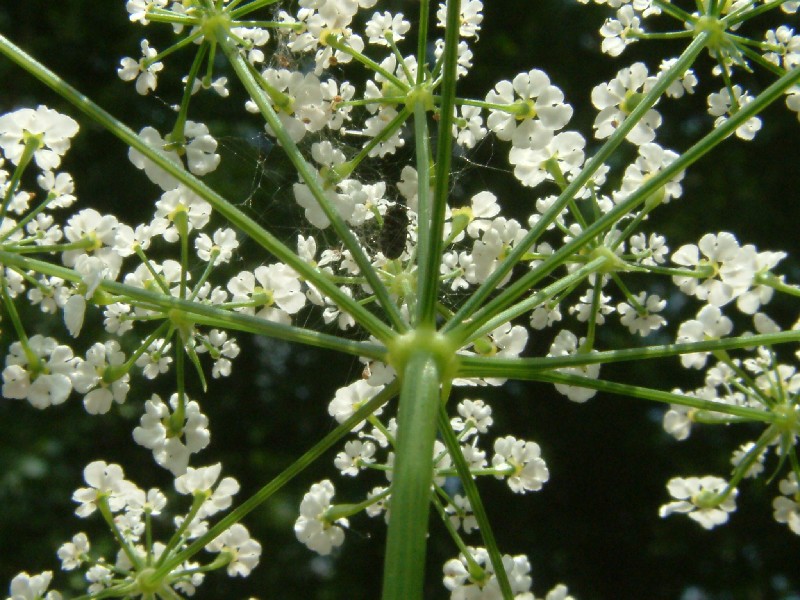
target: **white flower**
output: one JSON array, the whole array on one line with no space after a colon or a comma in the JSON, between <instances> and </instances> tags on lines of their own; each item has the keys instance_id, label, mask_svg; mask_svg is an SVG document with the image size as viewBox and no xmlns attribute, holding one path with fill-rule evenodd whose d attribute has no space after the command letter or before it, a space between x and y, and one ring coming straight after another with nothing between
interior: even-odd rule
<instances>
[{"instance_id":1,"label":"white flower","mask_svg":"<svg viewBox=\"0 0 800 600\"><path fill-rule=\"evenodd\" d=\"M686 321L680 325L677 334L677 343L688 343L721 338L729 334L734 327L732 321L723 315L720 309L715 306L705 305L698 313L696 319ZM702 368L705 364L708 355L707 351L681 355L681 362L684 367Z\"/></svg>"},{"instance_id":2,"label":"white flower","mask_svg":"<svg viewBox=\"0 0 800 600\"><path fill-rule=\"evenodd\" d=\"M254 306L241 307L240 311L273 321L287 324L291 323L291 315L295 314L301 310L307 301L305 294L301 290L301 284L296 272L280 262L270 265L257 267L254 272L243 271L229 281L227 287L233 295L233 302L252 302Z\"/></svg>"},{"instance_id":3,"label":"white flower","mask_svg":"<svg viewBox=\"0 0 800 600\"><path fill-rule=\"evenodd\" d=\"M476 144L486 136L487 130L484 126L481 108L465 105L460 107L454 107L456 113L453 125L453 134L456 139L456 143L466 148L470 149L474 148Z\"/></svg>"},{"instance_id":4,"label":"white flower","mask_svg":"<svg viewBox=\"0 0 800 600\"><path fill-rule=\"evenodd\" d=\"M110 567L102 564L96 564L88 569L85 575L86 580L90 583L88 590L90 594L97 594L101 592L112 584L114 573Z\"/></svg>"},{"instance_id":5,"label":"white flower","mask_svg":"<svg viewBox=\"0 0 800 600\"><path fill-rule=\"evenodd\" d=\"M452 504L448 504L445 508L445 512L449 517L452 524L455 529L462 529L464 533L468 534L479 529L477 520L473 513L471 505L468 497L456 494L452 499Z\"/></svg>"},{"instance_id":6,"label":"white flower","mask_svg":"<svg viewBox=\"0 0 800 600\"><path fill-rule=\"evenodd\" d=\"M223 552L229 554L231 560L227 565L226 569L229 576L248 576L258 563L261 555L261 546L259 542L251 538L247 529L241 523L236 523L206 546L206 550L210 552Z\"/></svg>"},{"instance_id":7,"label":"white flower","mask_svg":"<svg viewBox=\"0 0 800 600\"><path fill-rule=\"evenodd\" d=\"M600 111L597 116L594 124L596 139L604 139L610 136L621 124L643 97L642 89L648 79L647 69L645 65L639 62L619 71L616 77L609 82L598 85L592 91L591 97L593 105ZM650 108L641 119L629 132L625 138L637 145L653 141L655 137L655 130L661 123L661 117L659 113Z\"/></svg>"},{"instance_id":8,"label":"white flower","mask_svg":"<svg viewBox=\"0 0 800 600\"><path fill-rule=\"evenodd\" d=\"M135 363L138 367L142 368L143 374L147 379L154 379L159 375L167 372L173 359L170 354L171 344L162 339L157 339L152 341L146 350L137 359Z\"/></svg>"},{"instance_id":9,"label":"white flower","mask_svg":"<svg viewBox=\"0 0 800 600\"><path fill-rule=\"evenodd\" d=\"M538 491L549 478L549 472L545 463L540 456L540 446L534 442L518 440L511 435L495 440L494 448L495 454L492 459L492 467L500 473L494 476L499 479L508 477L508 484L511 490L516 493L524 493L528 491Z\"/></svg>"},{"instance_id":10,"label":"white flower","mask_svg":"<svg viewBox=\"0 0 800 600\"><path fill-rule=\"evenodd\" d=\"M374 455L376 450L375 444L368 441L366 443L358 440L350 440L345 445L345 451L338 453L334 461L334 465L346 476L356 476L361 469L375 461Z\"/></svg>"},{"instance_id":11,"label":"white flower","mask_svg":"<svg viewBox=\"0 0 800 600\"><path fill-rule=\"evenodd\" d=\"M312 225L320 229L325 229L330 225L330 221L319 203L305 184L297 183L293 186L294 195L297 202L305 211L305 217ZM348 220L352 217L355 209L355 202L351 195L348 194L338 193L335 189L331 188L325 191L325 195L328 200L343 219Z\"/></svg>"},{"instance_id":12,"label":"white flower","mask_svg":"<svg viewBox=\"0 0 800 600\"><path fill-rule=\"evenodd\" d=\"M300 506L300 514L294 525L295 533L299 541L306 545L309 549L323 556L330 554L333 548L340 546L344 541L344 533L343 528L349 527L347 519L338 519L334 524L325 517L335 492L333 484L327 479L313 485L303 499Z\"/></svg>"},{"instance_id":13,"label":"white flower","mask_svg":"<svg viewBox=\"0 0 800 600\"><path fill-rule=\"evenodd\" d=\"M779 254L759 258L755 248L751 245L740 247L736 237L726 231L718 234L706 234L699 241L697 246L690 244L681 247L672 255L672 261L681 266L692 267L696 270L705 269L708 273L705 279L689 276L677 276L672 279L686 294L692 294L714 306L721 307L749 290L753 283L757 271L770 268L783 257Z\"/></svg>"},{"instance_id":14,"label":"white flower","mask_svg":"<svg viewBox=\"0 0 800 600\"><path fill-rule=\"evenodd\" d=\"M229 262L232 257L233 251L237 249L239 245L235 231L229 228L214 230L213 239L203 232L195 240L195 246L197 250L198 257L202 260L207 262L211 260L212 250L217 252L213 265L217 265Z\"/></svg>"},{"instance_id":15,"label":"white flower","mask_svg":"<svg viewBox=\"0 0 800 600\"><path fill-rule=\"evenodd\" d=\"M752 102L754 98L746 92L738 84L732 87L733 93L732 99L730 89L726 88L721 89L719 93L713 93L708 96L708 113L716 118L714 123L716 128L726 121L728 117L733 115L744 106ZM752 140L760 129L762 125L761 119L754 115L736 129L735 134L741 139L748 141Z\"/></svg>"},{"instance_id":16,"label":"white flower","mask_svg":"<svg viewBox=\"0 0 800 600\"><path fill-rule=\"evenodd\" d=\"M455 226L458 220L465 217L467 221L466 230L467 234L473 238L479 238L484 231L491 227L493 218L499 214L501 209L496 196L490 192L483 191L476 194L471 198L469 206L460 207L452 210L451 215L451 227ZM459 241L464 238L462 233L454 238L454 241Z\"/></svg>"},{"instance_id":17,"label":"white flower","mask_svg":"<svg viewBox=\"0 0 800 600\"><path fill-rule=\"evenodd\" d=\"M483 578L479 581L474 580L471 575L470 562L463 554L459 554L458 558L447 561L444 565L444 585L451 593L450 600L491 600L503 598L487 549L467 547L467 550L482 571ZM533 595L529 592L532 582L530 575L531 566L528 558L524 555L513 556L503 554L502 561L515 599L522 600L533 600Z\"/></svg>"},{"instance_id":18,"label":"white flower","mask_svg":"<svg viewBox=\"0 0 800 600\"><path fill-rule=\"evenodd\" d=\"M211 205L198 195L182 184L175 188L164 192L161 197L156 203L155 219L164 219L170 223L162 234L165 240L169 242L176 242L179 238L179 232L174 222L179 211L187 214L187 230L202 229L208 223L212 209Z\"/></svg>"},{"instance_id":19,"label":"white flower","mask_svg":"<svg viewBox=\"0 0 800 600\"><path fill-rule=\"evenodd\" d=\"M707 529L726 523L728 519L728 514L736 509L735 500L738 492L735 488L727 494L723 500L719 495L726 489L727 483L724 479L712 476L705 477L673 478L667 484L668 491L677 501L666 504L660 507L659 514L662 518L674 513L684 513Z\"/></svg>"},{"instance_id":20,"label":"white flower","mask_svg":"<svg viewBox=\"0 0 800 600\"><path fill-rule=\"evenodd\" d=\"M556 336L547 356L566 356L579 354L580 347L584 342L583 337L579 340L574 334L567 330L563 330ZM596 395L596 390L561 384L555 384L556 390L565 395L571 400L578 402L584 402ZM561 368L557 372L577 375L594 379L599 378L600 364L589 364L577 367Z\"/></svg>"},{"instance_id":21,"label":"white flower","mask_svg":"<svg viewBox=\"0 0 800 600\"><path fill-rule=\"evenodd\" d=\"M554 177L551 169L555 170L568 179L579 171L584 161L584 155L585 139L578 132L567 131L558 134L542 148L512 147L509 154L509 162L515 166L514 175L524 186L533 187L546 180L553 181Z\"/></svg>"},{"instance_id":22,"label":"white flower","mask_svg":"<svg viewBox=\"0 0 800 600\"><path fill-rule=\"evenodd\" d=\"M130 388L129 383L130 375L126 372L119 372L114 379L108 381L105 376L107 371L113 371L125 364L125 355L120 349L119 343L115 340L110 340L103 344L99 342L92 345L87 352L85 361L81 362L73 379L73 383L77 392L84 394L84 406L89 414L103 414L109 411L113 402L120 404L124 402Z\"/></svg>"},{"instance_id":23,"label":"white flower","mask_svg":"<svg viewBox=\"0 0 800 600\"><path fill-rule=\"evenodd\" d=\"M493 423L491 406L485 404L483 400L475 400L463 399L457 406L457 411L461 417L455 417L451 419L451 425L454 431L459 432L467 430L467 434L460 439L467 439L473 435L478 433L485 434Z\"/></svg>"},{"instance_id":24,"label":"white flower","mask_svg":"<svg viewBox=\"0 0 800 600\"><path fill-rule=\"evenodd\" d=\"M559 304L554 304L547 302L537 307L531 312L530 323L533 328L539 330L552 326L556 322L561 321L562 317Z\"/></svg>"},{"instance_id":25,"label":"white flower","mask_svg":"<svg viewBox=\"0 0 800 600\"><path fill-rule=\"evenodd\" d=\"M483 2L480 0L462 0L460 5L459 30L460 37L477 37L480 30L480 25L483 19ZM447 11L446 4L440 2L437 12L438 27L444 28L446 24L446 15Z\"/></svg>"},{"instance_id":26,"label":"white flower","mask_svg":"<svg viewBox=\"0 0 800 600\"><path fill-rule=\"evenodd\" d=\"M616 19L607 19L600 29L600 34L604 38L601 45L601 50L605 53L613 57L619 56L628 45L638 41L638 35L644 33L640 23L640 19L634 11L633 7L629 5L624 5L616 12Z\"/></svg>"},{"instance_id":27,"label":"white flower","mask_svg":"<svg viewBox=\"0 0 800 600\"><path fill-rule=\"evenodd\" d=\"M800 535L800 487L798 483L796 475L792 471L787 478L780 481L779 488L783 495L777 497L773 500L774 516L775 520L780 523L786 523L790 530L797 535Z\"/></svg>"},{"instance_id":28,"label":"white flower","mask_svg":"<svg viewBox=\"0 0 800 600\"><path fill-rule=\"evenodd\" d=\"M473 276L468 282L473 283L480 283L486 280L512 248L525 236L526 231L516 220L497 217L491 223L489 227L484 230L480 239L474 242L472 252L472 260L474 264ZM499 285L503 286L510 278L510 272Z\"/></svg>"},{"instance_id":29,"label":"white flower","mask_svg":"<svg viewBox=\"0 0 800 600\"><path fill-rule=\"evenodd\" d=\"M617 311L620 316L620 322L629 329L632 333L645 336L663 326L668 322L663 317L656 313L660 312L665 308L667 304L666 300L662 300L658 295L653 295L647 296L647 292L641 292L633 297L639 308L636 308L627 302L623 302L617 305Z\"/></svg>"},{"instance_id":30,"label":"white flower","mask_svg":"<svg viewBox=\"0 0 800 600\"><path fill-rule=\"evenodd\" d=\"M519 112L511 113L500 110L492 110L487 120L487 127L494 132L499 139L512 142L514 147L542 147L550 141L554 132L564 127L572 116L572 107L564 102L564 96L560 89L550 84L549 78L544 72L535 69L528 72L517 75L512 82L505 80L501 81L486 95L486 102L494 104L505 104Z\"/></svg>"},{"instance_id":31,"label":"white flower","mask_svg":"<svg viewBox=\"0 0 800 600\"><path fill-rule=\"evenodd\" d=\"M764 461L766 457L765 450L763 449L755 458L748 468L744 476L747 478L754 478L761 474L764 470ZM748 458L748 454L752 451L755 446L755 442L748 442L743 444L733 452L731 459L731 464L738 467L745 458Z\"/></svg>"},{"instance_id":32,"label":"white flower","mask_svg":"<svg viewBox=\"0 0 800 600\"><path fill-rule=\"evenodd\" d=\"M212 492L213 487L221 472L222 465L217 463L208 467L195 468L187 467L186 472L175 479L175 489L179 494L201 496L206 498L197 515L196 519L203 519L229 507L232 502L232 497L241 489L238 483L233 477L225 477Z\"/></svg>"},{"instance_id":33,"label":"white flower","mask_svg":"<svg viewBox=\"0 0 800 600\"><path fill-rule=\"evenodd\" d=\"M52 579L52 571L46 571L32 576L25 572L21 572L15 576L10 585L10 596L7 600L61 600L62 596L58 591L46 591Z\"/></svg>"},{"instance_id":34,"label":"white flower","mask_svg":"<svg viewBox=\"0 0 800 600\"><path fill-rule=\"evenodd\" d=\"M136 486L124 479L124 472L118 464L108 464L103 461L93 461L84 470L84 480L90 487L77 489L73 494L72 499L81 505L75 510L75 514L82 518L89 516L96 510L98 502L105 500L108 504L109 509L112 513L121 511L127 505L127 498L136 490Z\"/></svg>"},{"instance_id":35,"label":"white flower","mask_svg":"<svg viewBox=\"0 0 800 600\"><path fill-rule=\"evenodd\" d=\"M679 157L677 153L664 149L656 143L646 143L639 146L639 155L635 161L626 168L619 192L614 194L614 201L619 204L649 180L667 167ZM680 197L682 190L680 183L684 175L683 170L674 176L663 186L652 193L645 201L645 206L650 208L660 203L668 203L670 199Z\"/></svg>"},{"instance_id":36,"label":"white flower","mask_svg":"<svg viewBox=\"0 0 800 600\"><path fill-rule=\"evenodd\" d=\"M117 72L119 77L124 81L131 81L136 80L135 87L137 92L141 95L145 95L156 89L157 83L157 73L163 69L163 63L157 61L153 62L158 53L155 49L150 47L148 40L144 39L141 43L142 58L137 61L129 57L124 57L121 61L121 65Z\"/></svg>"},{"instance_id":37,"label":"white flower","mask_svg":"<svg viewBox=\"0 0 800 600\"><path fill-rule=\"evenodd\" d=\"M456 77L459 78L466 76L473 65L472 61L474 56L466 41L460 41L457 50ZM445 45L442 39L435 40L434 56L437 61L441 60L444 54L444 49Z\"/></svg>"},{"instance_id":38,"label":"white flower","mask_svg":"<svg viewBox=\"0 0 800 600\"><path fill-rule=\"evenodd\" d=\"M390 36L392 41L396 44L404 38L405 34L409 31L411 26L409 22L405 20L402 13L393 15L387 11L383 13L375 12L366 25L365 30L369 43L384 46L390 46L386 39Z\"/></svg>"},{"instance_id":39,"label":"white flower","mask_svg":"<svg viewBox=\"0 0 800 600\"><path fill-rule=\"evenodd\" d=\"M294 142L298 142L309 132L318 132L328 124L328 112L323 101L322 86L317 76L311 73L304 74L298 71L267 69L261 73L265 81L277 91L281 93L281 104L274 103L273 107L279 120ZM267 125L265 129L268 134L275 135L271 128Z\"/></svg>"},{"instance_id":40,"label":"white flower","mask_svg":"<svg viewBox=\"0 0 800 600\"><path fill-rule=\"evenodd\" d=\"M649 237L642 233L631 235L630 242L630 247L631 251L636 257L636 262L643 265L654 266L664 263L669 249L665 243L666 241L664 237L656 234L650 234Z\"/></svg>"},{"instance_id":41,"label":"white flower","mask_svg":"<svg viewBox=\"0 0 800 600\"><path fill-rule=\"evenodd\" d=\"M140 425L133 430L133 438L139 444L153 451L153 456L158 464L168 469L176 476L186 473L191 454L198 452L207 446L210 440L207 417L201 412L198 403L187 399L184 410L184 423L176 423L173 416L178 407L179 396L175 392L170 399L171 411L158 395L154 394L145 404L145 411L140 420Z\"/></svg>"},{"instance_id":42,"label":"white flower","mask_svg":"<svg viewBox=\"0 0 800 600\"><path fill-rule=\"evenodd\" d=\"M694 89L698 83L697 77L692 69L687 69L684 73L671 83L665 92L665 95L671 98L679 98L683 97L685 93L694 94ZM677 61L676 57L669 59L664 59L659 66L659 75L660 75L672 68ZM654 76L650 78L645 86L645 90L651 89L657 82L659 76Z\"/></svg>"},{"instance_id":43,"label":"white flower","mask_svg":"<svg viewBox=\"0 0 800 600\"><path fill-rule=\"evenodd\" d=\"M79 533L72 537L72 541L64 543L58 550L57 555L62 563L62 570L66 571L75 569L89 559L88 554L90 547L89 541L85 533Z\"/></svg>"},{"instance_id":44,"label":"white flower","mask_svg":"<svg viewBox=\"0 0 800 600\"><path fill-rule=\"evenodd\" d=\"M328 409L329 414L336 419L337 423L342 423L352 416L360 407L366 403L382 390L383 386L374 387L365 380L358 380L349 385L338 389L335 394L334 398L330 403ZM361 421L352 431L357 431L364 427L365 421ZM373 414L379 414L379 412Z\"/></svg>"},{"instance_id":45,"label":"white flower","mask_svg":"<svg viewBox=\"0 0 800 600\"><path fill-rule=\"evenodd\" d=\"M204 124L187 120L185 124L184 131L187 140L184 146L188 169L194 174L200 176L204 175L215 170L219 164L221 159L220 155L215 153L217 146L217 142L209 133L208 127Z\"/></svg>"},{"instance_id":46,"label":"white flower","mask_svg":"<svg viewBox=\"0 0 800 600\"><path fill-rule=\"evenodd\" d=\"M694 416L696 409L680 405L670 405L670 409L664 414L662 425L666 433L671 434L677 441L682 441L688 438L690 434ZM696 396L697 394L693 392L683 392L679 389L674 389L673 393L684 394L690 396ZM705 392L715 398L716 394L711 389Z\"/></svg>"},{"instance_id":47,"label":"white flower","mask_svg":"<svg viewBox=\"0 0 800 600\"><path fill-rule=\"evenodd\" d=\"M175 178L138 151L131 147L128 152L128 157L131 163L138 168L143 170L148 178L164 190L170 190L175 188L180 184ZM161 136L157 130L152 127L148 126L142 129L139 133L139 137L149 146L157 150L164 155L175 164L181 171L183 168L179 155L174 149L167 149L168 144Z\"/></svg>"},{"instance_id":48,"label":"white flower","mask_svg":"<svg viewBox=\"0 0 800 600\"><path fill-rule=\"evenodd\" d=\"M143 25L148 25L150 21L146 18L148 11L158 8L166 8L168 4L168 0L128 0L126 4L126 10L131 14L129 18L131 22L139 22Z\"/></svg>"},{"instance_id":49,"label":"white flower","mask_svg":"<svg viewBox=\"0 0 800 600\"><path fill-rule=\"evenodd\" d=\"M5 368L2 374L3 379L2 394L5 398L26 399L35 407L41 409L63 403L72 391L72 380L78 360L73 355L72 349L66 346L58 345L55 339L37 335L31 337L27 344L30 354L25 351L21 342L14 342L10 345ZM37 360L35 364L28 363L31 356Z\"/></svg>"},{"instance_id":50,"label":"white flower","mask_svg":"<svg viewBox=\"0 0 800 600\"><path fill-rule=\"evenodd\" d=\"M58 168L62 157L70 147L71 139L77 134L79 127L77 122L71 118L41 104L37 109L24 108L0 116L0 148L7 159L16 165L22 156L27 139L31 136L37 136L39 140L38 148L34 153L34 161L44 172Z\"/></svg>"},{"instance_id":51,"label":"white flower","mask_svg":"<svg viewBox=\"0 0 800 600\"><path fill-rule=\"evenodd\" d=\"M569 309L569 314L575 314L578 321L583 322L587 322L593 317L597 325L601 325L605 323L605 315L614 312L614 307L610 304L611 298L600 292L599 298L597 302L596 311L594 297L595 293L595 289L589 289L580 297L579 302Z\"/></svg>"},{"instance_id":52,"label":"white flower","mask_svg":"<svg viewBox=\"0 0 800 600\"><path fill-rule=\"evenodd\" d=\"M48 208L68 208L77 200L74 195L75 187L73 179L69 173L63 172L55 173L52 171L45 171L37 177L37 182L42 189L48 193L48 197L52 198L48 203Z\"/></svg>"}]
</instances>

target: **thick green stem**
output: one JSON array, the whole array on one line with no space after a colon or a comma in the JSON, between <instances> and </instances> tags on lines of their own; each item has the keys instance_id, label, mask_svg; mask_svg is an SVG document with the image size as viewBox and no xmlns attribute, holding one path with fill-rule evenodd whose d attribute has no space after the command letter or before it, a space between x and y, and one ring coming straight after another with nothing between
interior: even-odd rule
<instances>
[{"instance_id":1,"label":"thick green stem","mask_svg":"<svg viewBox=\"0 0 800 600\"><path fill-rule=\"evenodd\" d=\"M383 600L421 600L422 596L431 489L433 478L433 447L437 430L437 414L440 401L441 373L433 354L426 350L419 350L411 354L403 373L403 382L399 405L397 449L392 478L391 514L384 563Z\"/></svg>"}]
</instances>

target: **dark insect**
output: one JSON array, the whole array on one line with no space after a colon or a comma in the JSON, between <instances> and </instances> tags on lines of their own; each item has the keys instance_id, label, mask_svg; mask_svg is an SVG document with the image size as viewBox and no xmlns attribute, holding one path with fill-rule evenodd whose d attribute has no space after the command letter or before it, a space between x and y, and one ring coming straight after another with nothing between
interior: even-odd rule
<instances>
[{"instance_id":1,"label":"dark insect","mask_svg":"<svg viewBox=\"0 0 800 600\"><path fill-rule=\"evenodd\" d=\"M400 204L396 204L388 208L383 218L384 222L379 237L379 248L388 259L395 259L399 257L405 249L409 219L406 206Z\"/></svg>"}]
</instances>

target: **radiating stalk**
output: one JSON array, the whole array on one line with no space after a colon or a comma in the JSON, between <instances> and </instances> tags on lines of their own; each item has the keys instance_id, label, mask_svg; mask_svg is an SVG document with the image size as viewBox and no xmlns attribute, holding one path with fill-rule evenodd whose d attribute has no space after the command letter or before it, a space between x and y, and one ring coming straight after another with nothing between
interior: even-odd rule
<instances>
[{"instance_id":1,"label":"radiating stalk","mask_svg":"<svg viewBox=\"0 0 800 600\"><path fill-rule=\"evenodd\" d=\"M439 287L438 271L442 253L444 221L449 189L449 181L453 141L452 130L455 96L460 20L460 0L448 0L446 21L443 78L439 111L438 136L437 140L434 189L430 227L429 246L426 250L427 261L419 265L420 269L425 271L420 280L423 285L418 291L418 323L428 325L434 324ZM418 173L418 177L427 181L428 173Z\"/></svg>"},{"instance_id":2,"label":"radiating stalk","mask_svg":"<svg viewBox=\"0 0 800 600\"><path fill-rule=\"evenodd\" d=\"M684 355L697 352L710 352L800 342L800 330L789 330L779 332L696 342L661 345L568 355L527 358L506 358L475 356L466 356L460 357L457 376L469 378L497 378L526 379L528 374L561 368L585 366L586 365L636 361Z\"/></svg>"}]
</instances>

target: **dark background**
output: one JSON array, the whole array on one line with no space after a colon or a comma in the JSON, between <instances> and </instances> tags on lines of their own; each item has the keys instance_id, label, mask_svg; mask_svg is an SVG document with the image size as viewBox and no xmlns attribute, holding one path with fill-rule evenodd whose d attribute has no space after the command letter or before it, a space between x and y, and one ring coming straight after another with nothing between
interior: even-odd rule
<instances>
[{"instance_id":1,"label":"dark background","mask_svg":"<svg viewBox=\"0 0 800 600\"><path fill-rule=\"evenodd\" d=\"M800 577L796 576L800 540L772 518L771 502L778 490L762 481L742 483L738 509L728 525L707 533L686 518L658 519L657 508L668 499L664 483L674 475L728 474L730 451L758 434L748 427L696 430L689 441L679 444L661 430L662 407L605 395L576 406L547 386L512 382L497 390L457 390L456 398L483 397L495 407L494 436L512 434L540 442L552 476L542 492L517 498L500 481L484 480L481 486L503 553L527 553L533 565L534 590L541 596L557 582L565 582L578 600L800 598ZM98 459L122 463L128 477L144 488L158 486L171 493L171 479L130 436L146 400L154 390L167 395L170 388L135 379L127 403L103 417L87 417L77 398L42 413L17 401L0 401L0 583L21 571L59 570L54 550L78 531L87 531L97 551L109 549L100 519L77 520L70 499L86 463ZM358 377L362 366L351 358L268 340L250 341L239 336L243 351L229 380L214 383L200 403L210 418L213 444L198 457L203 465L218 461L243 484L240 501L256 490L333 427L326 410L333 389ZM648 230L666 233L673 249L706 233L727 230L762 249L785 250L797 256L798 120L780 106L772 106L754 143L729 140L685 175L683 198L661 208ZM554 0L534 3L494 0L487 3L480 43L473 45L476 66L459 95L481 97L498 81L534 67L544 69L577 110L571 126L589 136L594 113L589 102L590 88L638 58L654 69L661 57L678 55L682 45L660 42L636 45L617 62L599 54L597 30L606 14L602 8ZM177 74L185 74L186 53L167 60L156 95L143 100L115 75L121 56L138 56L141 27L129 25L123 2L27 0L0 4L0 31L136 130L150 122L163 132L173 118L164 105L178 101ZM333 479L339 502L358 501L363 486L338 477L330 456L302 474L244 522L265 548L258 569L242 583L214 573L200 589L197 598L362 599L379 597L384 525L363 517L353 518L344 548L333 558L317 558L294 539L292 527L302 495L314 481ZM150 216L156 191L127 161L125 148L8 61L0 58L0 111L43 103L79 118L82 130L63 167L75 175L81 205L115 213L132 225ZM224 165L209 179L216 189L292 240L298 211L287 188L293 180L282 154L261 135L255 118L242 115L240 100L199 100L193 109L220 139ZM529 215L535 195L495 169L508 170L505 146L488 141L466 160L455 164L455 202L464 201L481 188L494 191L512 214ZM661 144L685 150L709 124L702 91L696 98L660 107L668 124L658 133ZM700 385L699 375L679 370L676 360L603 369L603 376L667 389ZM447 597L441 583L441 564L457 553L439 524L432 521L427 598ZM791 302L777 300L770 312L784 327L793 324L798 312ZM693 314L698 306L671 298L670 314L678 320ZM152 26L145 33L159 51L167 46L167 28ZM416 2L379 2L378 10L403 10L414 19ZM235 270L262 260L251 246L244 245ZM552 331L532 338L528 353L547 351ZM59 589L80 588L80 574L58 574ZM42 323L40 331L67 340L62 324ZM605 349L627 341L605 332L599 342ZM708 87L710 62L704 56L696 70ZM797 282L797 262L786 260L782 271ZM770 81L758 74L749 89L755 93Z\"/></svg>"}]
</instances>

